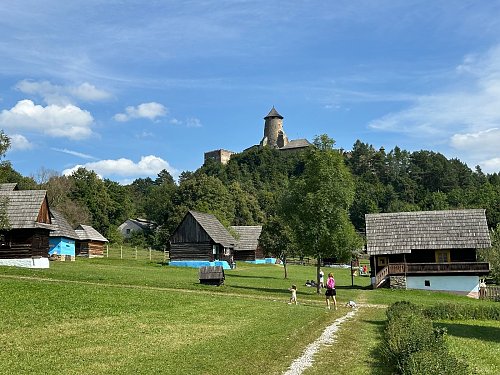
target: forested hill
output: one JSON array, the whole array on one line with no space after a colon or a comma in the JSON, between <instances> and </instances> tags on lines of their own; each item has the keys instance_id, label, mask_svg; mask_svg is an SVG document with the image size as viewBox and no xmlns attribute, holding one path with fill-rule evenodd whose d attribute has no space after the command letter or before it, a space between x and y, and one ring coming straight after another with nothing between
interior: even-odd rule
<instances>
[{"instance_id":1,"label":"forested hill","mask_svg":"<svg viewBox=\"0 0 500 375\"><path fill-rule=\"evenodd\" d=\"M160 235L155 238L156 245L161 246L189 208L213 213L226 225L243 225L262 224L276 209L276 202L292 178L301 175L304 165L304 152L286 152L268 148L255 147L233 156L226 166L210 161L194 172L183 172L176 184L168 172L162 171L155 180L148 178L135 180L131 185L123 186L113 181L99 179L95 173L80 169L70 177L58 176L52 172L43 170L34 179L21 176L7 162L3 162L0 171L0 182L19 182L21 189L42 188L48 190L49 205L63 212L73 224L85 222L92 225L112 240L118 239L115 228L127 218L141 217L156 221L161 227ZM365 213L470 208L485 208L489 226L493 229L500 221L500 177L499 173L485 174L478 168L471 170L467 165L456 159L448 159L441 154L430 151L407 152L397 147L389 151L375 149L370 145L357 140L351 151L342 151L345 161L356 180L356 197L350 212L351 219L357 230L363 231Z\"/></svg>"}]
</instances>

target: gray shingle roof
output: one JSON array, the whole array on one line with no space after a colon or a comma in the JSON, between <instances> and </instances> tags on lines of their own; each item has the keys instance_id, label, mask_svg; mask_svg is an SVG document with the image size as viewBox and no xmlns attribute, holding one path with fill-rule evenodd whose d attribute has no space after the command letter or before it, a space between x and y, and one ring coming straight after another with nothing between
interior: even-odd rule
<instances>
[{"instance_id":1,"label":"gray shingle roof","mask_svg":"<svg viewBox=\"0 0 500 375\"><path fill-rule=\"evenodd\" d=\"M11 229L42 228L52 228L51 224L39 223L37 222L40 211L46 197L46 190L25 190L21 191L15 190L6 190L0 189L0 200L6 202L6 210L7 216Z\"/></svg>"},{"instance_id":2,"label":"gray shingle roof","mask_svg":"<svg viewBox=\"0 0 500 375\"><path fill-rule=\"evenodd\" d=\"M214 242L219 243L225 247L233 247L236 241L214 215L195 211L189 211L189 212L206 232L214 241Z\"/></svg>"},{"instance_id":3,"label":"gray shingle roof","mask_svg":"<svg viewBox=\"0 0 500 375\"><path fill-rule=\"evenodd\" d=\"M1 184L0 185L0 190L11 190L9 191L17 190L17 183L3 183Z\"/></svg>"},{"instance_id":4,"label":"gray shingle roof","mask_svg":"<svg viewBox=\"0 0 500 375\"><path fill-rule=\"evenodd\" d=\"M63 215L59 212L51 209L51 213L52 223L55 229L55 230L50 232L50 237L63 237L73 239L79 239L79 237L75 231L71 226Z\"/></svg>"},{"instance_id":5,"label":"gray shingle roof","mask_svg":"<svg viewBox=\"0 0 500 375\"><path fill-rule=\"evenodd\" d=\"M286 145L280 148L280 150L284 150L301 148L305 148L311 146L311 143L306 139L295 139L297 140L292 140Z\"/></svg>"},{"instance_id":6,"label":"gray shingle roof","mask_svg":"<svg viewBox=\"0 0 500 375\"><path fill-rule=\"evenodd\" d=\"M271 110L266 117L263 118L265 119L271 117L277 117L281 119L283 119L283 116L280 115L273 106Z\"/></svg>"},{"instance_id":7,"label":"gray shingle roof","mask_svg":"<svg viewBox=\"0 0 500 375\"><path fill-rule=\"evenodd\" d=\"M412 249L445 249L486 248L491 246L487 223L484 209L466 209L460 210L409 212L375 214L365 214L366 228L367 250L368 255L385 254L410 253Z\"/></svg>"},{"instance_id":8,"label":"gray shingle roof","mask_svg":"<svg viewBox=\"0 0 500 375\"><path fill-rule=\"evenodd\" d=\"M87 240L96 241L107 242L109 241L96 230L91 226L85 225L79 225L75 230L76 234L78 235L78 239L83 241Z\"/></svg>"},{"instance_id":9,"label":"gray shingle roof","mask_svg":"<svg viewBox=\"0 0 500 375\"><path fill-rule=\"evenodd\" d=\"M235 251L242 250L256 250L258 246L259 242L259 238L262 231L262 226L233 226L230 228L234 229L239 236L239 238L235 247Z\"/></svg>"}]
</instances>

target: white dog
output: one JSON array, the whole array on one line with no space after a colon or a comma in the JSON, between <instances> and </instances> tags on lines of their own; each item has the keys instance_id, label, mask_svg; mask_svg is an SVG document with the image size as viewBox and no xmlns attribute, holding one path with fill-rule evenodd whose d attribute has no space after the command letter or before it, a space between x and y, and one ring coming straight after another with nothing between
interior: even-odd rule
<instances>
[{"instance_id":1,"label":"white dog","mask_svg":"<svg viewBox=\"0 0 500 375\"><path fill-rule=\"evenodd\" d=\"M354 301L350 300L346 305L348 307L352 308L356 308L357 306L357 305Z\"/></svg>"}]
</instances>

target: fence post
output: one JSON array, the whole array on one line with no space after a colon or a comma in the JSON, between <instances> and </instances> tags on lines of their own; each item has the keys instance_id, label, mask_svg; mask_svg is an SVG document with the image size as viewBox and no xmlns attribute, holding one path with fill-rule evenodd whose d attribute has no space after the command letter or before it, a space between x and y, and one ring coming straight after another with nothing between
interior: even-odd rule
<instances>
[{"instance_id":1,"label":"fence post","mask_svg":"<svg viewBox=\"0 0 500 375\"><path fill-rule=\"evenodd\" d=\"M137 260L137 245L135 248L135 260Z\"/></svg>"},{"instance_id":2,"label":"fence post","mask_svg":"<svg viewBox=\"0 0 500 375\"><path fill-rule=\"evenodd\" d=\"M120 259L123 259L123 247L121 244L120 249Z\"/></svg>"},{"instance_id":3,"label":"fence post","mask_svg":"<svg viewBox=\"0 0 500 375\"><path fill-rule=\"evenodd\" d=\"M151 262L152 258L151 247L149 247L149 259Z\"/></svg>"},{"instance_id":4,"label":"fence post","mask_svg":"<svg viewBox=\"0 0 500 375\"><path fill-rule=\"evenodd\" d=\"M109 244L106 244L106 257L109 258Z\"/></svg>"}]
</instances>

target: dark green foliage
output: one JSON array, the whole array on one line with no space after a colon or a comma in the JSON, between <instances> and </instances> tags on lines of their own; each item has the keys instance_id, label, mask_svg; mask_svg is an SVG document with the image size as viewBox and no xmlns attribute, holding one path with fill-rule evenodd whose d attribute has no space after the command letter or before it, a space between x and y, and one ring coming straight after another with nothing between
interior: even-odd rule
<instances>
[{"instance_id":1,"label":"dark green foliage","mask_svg":"<svg viewBox=\"0 0 500 375\"><path fill-rule=\"evenodd\" d=\"M387 321L384 336L384 346L382 350L389 365L396 369L399 374L451 374L460 375L469 373L467 366L456 359L448 350L445 339L446 330L441 328L434 328L431 319L425 316L421 308L409 302L403 301L391 305L387 311Z\"/></svg>"},{"instance_id":2,"label":"dark green foliage","mask_svg":"<svg viewBox=\"0 0 500 375\"><path fill-rule=\"evenodd\" d=\"M454 304L449 303L445 304L438 304L431 307L427 307L423 309L423 314L427 317L433 320L465 320L469 319L480 320L500 320L500 304L495 303L479 304Z\"/></svg>"},{"instance_id":3,"label":"dark green foliage","mask_svg":"<svg viewBox=\"0 0 500 375\"><path fill-rule=\"evenodd\" d=\"M466 363L463 362L451 355L445 350L435 348L431 350L427 349L410 354L408 358L407 364L402 374L409 375L466 375L470 374L469 368Z\"/></svg>"}]
</instances>

